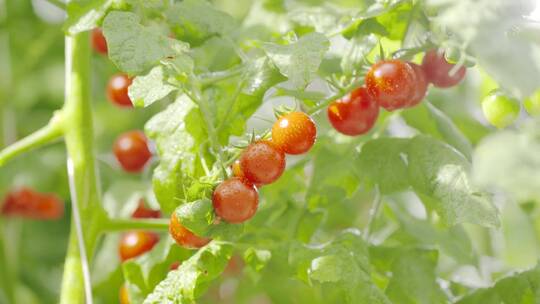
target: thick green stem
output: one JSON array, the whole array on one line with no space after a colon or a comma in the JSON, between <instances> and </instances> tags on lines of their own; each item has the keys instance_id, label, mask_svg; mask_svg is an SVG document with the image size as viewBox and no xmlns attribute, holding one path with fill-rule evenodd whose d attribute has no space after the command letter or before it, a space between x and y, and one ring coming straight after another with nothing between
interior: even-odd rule
<instances>
[{"instance_id":1,"label":"thick green stem","mask_svg":"<svg viewBox=\"0 0 540 304\"><path fill-rule=\"evenodd\" d=\"M110 219L104 226L103 230L111 232L113 231L136 230L148 230L167 231L169 227L169 221L161 219L138 219L140 220L132 219Z\"/></svg>"},{"instance_id":2,"label":"thick green stem","mask_svg":"<svg viewBox=\"0 0 540 304\"><path fill-rule=\"evenodd\" d=\"M72 201L74 213L64 273L60 302L62 304L80 304L85 303L84 280L82 268L88 261L81 260L79 238L84 237L85 243L83 247L87 256L91 258L99 232L99 223L102 219L103 213L99 202L94 159L92 113L90 98L90 50L88 33L81 33L74 36L66 36L65 42L66 46L66 86L65 103L63 111L64 117L64 133L68 156L68 169L71 181L70 186L72 194Z\"/></svg>"}]
</instances>

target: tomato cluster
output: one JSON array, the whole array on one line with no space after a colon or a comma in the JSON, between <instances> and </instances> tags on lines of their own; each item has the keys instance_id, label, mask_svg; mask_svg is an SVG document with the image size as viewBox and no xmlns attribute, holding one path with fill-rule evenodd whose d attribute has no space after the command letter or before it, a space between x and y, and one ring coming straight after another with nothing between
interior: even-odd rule
<instances>
[{"instance_id":1,"label":"tomato cluster","mask_svg":"<svg viewBox=\"0 0 540 304\"><path fill-rule=\"evenodd\" d=\"M22 188L9 192L4 199L1 210L1 214L5 216L16 216L25 218L47 220L54 219L58 219L62 217L64 213L64 204L60 198L53 194L49 194L39 193L27 187L22 187Z\"/></svg>"},{"instance_id":2,"label":"tomato cluster","mask_svg":"<svg viewBox=\"0 0 540 304\"><path fill-rule=\"evenodd\" d=\"M250 143L242 152L239 159L234 162L232 166L233 176L220 183L214 190L212 196L212 203L216 214L220 219L230 223L242 223L253 217L257 210L259 201L258 188L274 182L283 174L286 164L286 154L296 155L308 152L315 142L317 130L314 122L308 115L302 112L291 112L280 117L274 124L272 128L272 140L260 140ZM187 248L198 248L207 244L211 240L196 235L183 226L175 213L172 214L170 225L170 233L177 243Z\"/></svg>"},{"instance_id":3,"label":"tomato cluster","mask_svg":"<svg viewBox=\"0 0 540 304\"><path fill-rule=\"evenodd\" d=\"M137 257L151 250L159 241L159 237L156 233L145 231L129 231L121 236L118 249L119 255L122 261ZM143 200L140 200L137 209L132 214L131 218L160 218L161 214L159 210L155 210L145 207Z\"/></svg>"},{"instance_id":4,"label":"tomato cluster","mask_svg":"<svg viewBox=\"0 0 540 304\"><path fill-rule=\"evenodd\" d=\"M396 59L379 61L372 66L365 77L365 86L356 89L343 99L332 102L327 109L328 118L333 127L339 132L346 135L352 136L366 134L376 122L380 106L388 111L413 107L419 104L426 95L429 83L437 87L446 88L456 85L465 77L466 67L458 67L447 62L443 54L435 50L430 50L426 54L421 65Z\"/></svg>"}]
</instances>

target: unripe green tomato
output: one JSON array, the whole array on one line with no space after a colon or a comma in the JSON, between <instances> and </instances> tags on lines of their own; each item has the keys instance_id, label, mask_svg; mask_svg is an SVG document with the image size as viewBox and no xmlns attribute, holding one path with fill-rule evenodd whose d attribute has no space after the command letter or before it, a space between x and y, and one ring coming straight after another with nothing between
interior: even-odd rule
<instances>
[{"instance_id":1,"label":"unripe green tomato","mask_svg":"<svg viewBox=\"0 0 540 304\"><path fill-rule=\"evenodd\" d=\"M456 47L447 47L444 53L445 58L447 62L453 64L457 64L459 61L462 55L460 50Z\"/></svg>"},{"instance_id":2,"label":"unripe green tomato","mask_svg":"<svg viewBox=\"0 0 540 304\"><path fill-rule=\"evenodd\" d=\"M524 106L526 110L529 115L536 116L540 115L540 90L537 90L536 92L532 94L529 98L525 99L524 104Z\"/></svg>"},{"instance_id":3,"label":"unripe green tomato","mask_svg":"<svg viewBox=\"0 0 540 304\"><path fill-rule=\"evenodd\" d=\"M483 112L486 118L491 124L500 129L504 128L508 126L514 122L518 117L520 110L520 106L519 101L504 94L498 90L495 90L485 98L482 102L482 106Z\"/></svg>"}]
</instances>

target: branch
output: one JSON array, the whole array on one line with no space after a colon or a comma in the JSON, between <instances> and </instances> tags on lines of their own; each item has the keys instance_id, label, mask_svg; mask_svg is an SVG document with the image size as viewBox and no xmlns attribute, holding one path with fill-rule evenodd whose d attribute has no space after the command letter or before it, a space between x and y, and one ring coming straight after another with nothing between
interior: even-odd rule
<instances>
[{"instance_id":1,"label":"branch","mask_svg":"<svg viewBox=\"0 0 540 304\"><path fill-rule=\"evenodd\" d=\"M103 228L104 231L112 232L113 231L136 230L150 230L165 231L169 229L169 220L163 219L109 219L106 223Z\"/></svg>"},{"instance_id":2,"label":"branch","mask_svg":"<svg viewBox=\"0 0 540 304\"><path fill-rule=\"evenodd\" d=\"M0 151L0 166L3 166L8 161L13 158L31 150L48 144L63 136L63 121L61 112L56 111L49 123L45 126L24 138L5 148L4 150Z\"/></svg>"}]
</instances>

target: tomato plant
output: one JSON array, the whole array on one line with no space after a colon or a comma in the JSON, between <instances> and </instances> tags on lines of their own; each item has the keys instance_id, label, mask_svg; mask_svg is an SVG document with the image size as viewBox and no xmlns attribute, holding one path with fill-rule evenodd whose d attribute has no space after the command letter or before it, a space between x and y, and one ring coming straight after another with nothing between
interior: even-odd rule
<instances>
[{"instance_id":1,"label":"tomato plant","mask_svg":"<svg viewBox=\"0 0 540 304\"><path fill-rule=\"evenodd\" d=\"M537 0L329 0L66 0L0 1L0 303L59 303L63 304L122 303L142 304L181 303L368 303L372 304L450 303L532 303L540 297L540 234L538 130L540 55Z\"/></svg>"}]
</instances>

